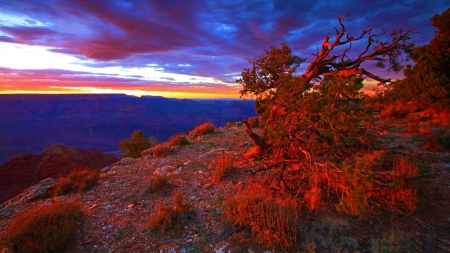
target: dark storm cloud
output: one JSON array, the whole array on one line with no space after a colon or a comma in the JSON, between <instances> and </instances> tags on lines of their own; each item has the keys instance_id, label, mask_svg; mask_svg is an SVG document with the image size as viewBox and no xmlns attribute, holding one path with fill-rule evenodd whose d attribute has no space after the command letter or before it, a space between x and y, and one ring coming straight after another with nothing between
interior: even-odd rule
<instances>
[{"instance_id":1,"label":"dark storm cloud","mask_svg":"<svg viewBox=\"0 0 450 253\"><path fill-rule=\"evenodd\" d=\"M243 68L249 66L246 58L260 57L270 45L278 45L285 40L295 53L309 58L326 35L334 36L334 27L340 28L336 18L341 15L350 14L343 22L353 36L357 36L366 28L374 28L374 33L389 32L394 28L416 28L425 35L416 34L417 45L427 43L433 38L434 30L429 19L436 13L442 13L447 7L445 1L411 0L394 1L390 0L374 1L293 1L279 0L267 1L255 0L251 1L239 0L215 1L206 0L187 1L131 0L41 0L28 0L16 1L0 0L0 13L27 17L22 24L11 25L1 24L0 41L51 47L51 51L95 60L96 64L88 63L92 67L119 66L137 68L153 64L167 72L212 77L232 82L230 73L241 72ZM364 44L355 44L354 49L362 48Z\"/></svg>"}]
</instances>

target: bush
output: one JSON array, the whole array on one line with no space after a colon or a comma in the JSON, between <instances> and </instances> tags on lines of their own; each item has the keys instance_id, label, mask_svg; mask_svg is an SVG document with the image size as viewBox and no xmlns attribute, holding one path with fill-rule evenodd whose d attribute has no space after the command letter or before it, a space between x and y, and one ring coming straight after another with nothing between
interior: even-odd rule
<instances>
[{"instance_id":1,"label":"bush","mask_svg":"<svg viewBox=\"0 0 450 253\"><path fill-rule=\"evenodd\" d=\"M195 212L193 208L183 197L181 193L175 191L172 201L172 206L168 205L162 205L158 206L155 215L148 221L147 226L152 230L157 230L165 231L174 228L178 224L182 224L182 223L195 215Z\"/></svg>"},{"instance_id":2,"label":"bush","mask_svg":"<svg viewBox=\"0 0 450 253\"><path fill-rule=\"evenodd\" d=\"M257 117L252 117L248 118L247 122L248 122L250 127L253 128L258 128L260 124L259 118Z\"/></svg>"},{"instance_id":3,"label":"bush","mask_svg":"<svg viewBox=\"0 0 450 253\"><path fill-rule=\"evenodd\" d=\"M253 146L248 152L244 154L244 157L248 159L255 158L262 153L261 152L261 151L259 146Z\"/></svg>"},{"instance_id":4,"label":"bush","mask_svg":"<svg viewBox=\"0 0 450 253\"><path fill-rule=\"evenodd\" d=\"M215 164L215 169L213 175L213 177L215 181L220 182L225 176L225 175L233 170L233 156L229 154L223 153L217 157Z\"/></svg>"},{"instance_id":5,"label":"bush","mask_svg":"<svg viewBox=\"0 0 450 253\"><path fill-rule=\"evenodd\" d=\"M293 247L298 241L302 225L298 216L299 212L299 206L291 198L274 197L272 192L265 187L254 184L245 189L239 191L235 197L226 201L224 214L236 225L247 227L251 229L252 233L256 236L257 240L265 244L270 247L277 246L286 249Z\"/></svg>"},{"instance_id":6,"label":"bush","mask_svg":"<svg viewBox=\"0 0 450 253\"><path fill-rule=\"evenodd\" d=\"M168 190L171 186L171 184L169 182L169 177L165 175L154 175L149 179L149 183L145 191L145 194L150 194L159 191L163 191Z\"/></svg>"},{"instance_id":7,"label":"bush","mask_svg":"<svg viewBox=\"0 0 450 253\"><path fill-rule=\"evenodd\" d=\"M157 144L153 149L153 156L155 157L159 157L161 158L167 156L167 155L170 151L170 148L168 147L164 144Z\"/></svg>"},{"instance_id":8,"label":"bush","mask_svg":"<svg viewBox=\"0 0 450 253\"><path fill-rule=\"evenodd\" d=\"M226 124L226 128L229 129L235 126L236 125L232 122L227 122Z\"/></svg>"},{"instance_id":9,"label":"bush","mask_svg":"<svg viewBox=\"0 0 450 253\"><path fill-rule=\"evenodd\" d=\"M381 117L385 119L400 119L405 117L409 114L410 110L408 106L406 106L404 102L400 101L396 101L395 103L386 105L382 110L381 113Z\"/></svg>"},{"instance_id":10,"label":"bush","mask_svg":"<svg viewBox=\"0 0 450 253\"><path fill-rule=\"evenodd\" d=\"M146 137L142 130L137 130L132 133L132 134L130 139L125 139L118 144L120 148L120 152L126 152L123 156L123 158L126 157L138 158L142 156L142 152L147 149L151 147L150 141Z\"/></svg>"},{"instance_id":11,"label":"bush","mask_svg":"<svg viewBox=\"0 0 450 253\"><path fill-rule=\"evenodd\" d=\"M174 146L178 146L189 145L190 143L187 139L183 134L176 134L171 137L170 138L168 142L168 146L170 147Z\"/></svg>"},{"instance_id":12,"label":"bush","mask_svg":"<svg viewBox=\"0 0 450 253\"><path fill-rule=\"evenodd\" d=\"M197 136L203 135L212 134L215 132L215 128L214 124L210 122L206 122L194 128L193 132L192 130L192 135Z\"/></svg>"},{"instance_id":13,"label":"bush","mask_svg":"<svg viewBox=\"0 0 450 253\"><path fill-rule=\"evenodd\" d=\"M55 195L58 196L64 195L73 192L79 192L86 191L90 189L97 184L99 179L99 175L97 171L93 169L85 168L83 169L77 169L68 174L68 176L59 180L55 187L54 192Z\"/></svg>"},{"instance_id":14,"label":"bush","mask_svg":"<svg viewBox=\"0 0 450 253\"><path fill-rule=\"evenodd\" d=\"M62 252L66 246L76 229L77 223L82 215L82 208L83 204L80 202L55 202L54 204L41 206L33 209L21 215L14 217L5 231L0 237L0 247L6 247L12 252Z\"/></svg>"}]
</instances>

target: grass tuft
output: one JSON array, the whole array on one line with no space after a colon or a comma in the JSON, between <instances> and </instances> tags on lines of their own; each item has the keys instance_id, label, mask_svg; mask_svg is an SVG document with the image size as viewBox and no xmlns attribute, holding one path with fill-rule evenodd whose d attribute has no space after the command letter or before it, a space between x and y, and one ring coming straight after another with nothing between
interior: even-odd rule
<instances>
[{"instance_id":1,"label":"grass tuft","mask_svg":"<svg viewBox=\"0 0 450 253\"><path fill-rule=\"evenodd\" d=\"M197 136L203 135L212 134L215 132L215 128L214 124L210 122L206 122L194 128L194 129L191 133L192 135Z\"/></svg>"},{"instance_id":2,"label":"grass tuft","mask_svg":"<svg viewBox=\"0 0 450 253\"><path fill-rule=\"evenodd\" d=\"M55 187L54 191L54 195L59 196L67 194L73 192L81 192L89 190L94 186L98 184L99 176L98 172L93 169L86 168L82 169L77 169L69 173L67 177L59 180Z\"/></svg>"},{"instance_id":3,"label":"grass tuft","mask_svg":"<svg viewBox=\"0 0 450 253\"><path fill-rule=\"evenodd\" d=\"M213 173L213 176L214 180L218 182L222 181L225 176L233 170L233 156L230 154L222 153L222 154L218 156L215 162L215 169Z\"/></svg>"},{"instance_id":4,"label":"grass tuft","mask_svg":"<svg viewBox=\"0 0 450 253\"><path fill-rule=\"evenodd\" d=\"M168 146L170 147L174 146L178 146L189 145L190 143L185 136L186 135L180 134L174 134L168 141Z\"/></svg>"},{"instance_id":5,"label":"grass tuft","mask_svg":"<svg viewBox=\"0 0 450 253\"><path fill-rule=\"evenodd\" d=\"M271 191L260 185L253 184L244 189L239 191L235 197L226 201L224 214L236 225L242 226L250 228L252 232L258 241L270 247L276 246L286 250L296 245L297 243L302 226L298 216L300 209L296 202L289 198L275 197Z\"/></svg>"},{"instance_id":6,"label":"grass tuft","mask_svg":"<svg viewBox=\"0 0 450 253\"><path fill-rule=\"evenodd\" d=\"M171 185L169 181L169 177L166 175L154 175L150 177L148 185L145 190L144 194L151 194L160 191L166 191L170 189L171 187Z\"/></svg>"},{"instance_id":7,"label":"grass tuft","mask_svg":"<svg viewBox=\"0 0 450 253\"><path fill-rule=\"evenodd\" d=\"M162 158L167 156L169 154L170 150L171 149L164 144L157 144L153 149L153 156L156 157Z\"/></svg>"},{"instance_id":8,"label":"grass tuft","mask_svg":"<svg viewBox=\"0 0 450 253\"><path fill-rule=\"evenodd\" d=\"M4 233L0 237L0 248L5 247L12 252L61 252L67 245L76 229L77 223L82 215L82 208L83 204L80 202L56 202L53 204L35 208L21 215L15 217L11 222Z\"/></svg>"},{"instance_id":9,"label":"grass tuft","mask_svg":"<svg viewBox=\"0 0 450 253\"><path fill-rule=\"evenodd\" d=\"M172 205L167 204L158 206L155 215L148 221L147 225L151 230L155 230L166 231L174 228L178 225L182 224L189 219L195 216L195 211L192 206L192 205L188 203L180 192L175 192L172 199Z\"/></svg>"}]
</instances>

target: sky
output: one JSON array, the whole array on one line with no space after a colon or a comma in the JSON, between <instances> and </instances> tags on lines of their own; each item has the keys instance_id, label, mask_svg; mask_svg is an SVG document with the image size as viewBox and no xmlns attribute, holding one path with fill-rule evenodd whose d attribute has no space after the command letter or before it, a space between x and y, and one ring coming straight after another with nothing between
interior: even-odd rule
<instances>
[{"instance_id":1,"label":"sky","mask_svg":"<svg viewBox=\"0 0 450 253\"><path fill-rule=\"evenodd\" d=\"M0 0L0 94L23 93L123 93L136 96L149 95L179 98L238 98L241 85L236 82L243 69L251 66L249 61L261 56L271 45L279 46L284 40L295 54L307 58L298 71L304 70L325 37L333 38L339 15L348 15L342 22L353 37L357 37L364 29L372 28L372 34L389 33L395 28L409 29L414 28L421 32L413 36L419 46L428 43L434 36L435 29L429 19L435 14L440 14L450 7L446 0L378 0L315 0L220 0L23 0ZM385 78L402 78L402 73L390 73L374 67L374 63L367 63L364 67ZM365 41L352 44L352 52L357 52L366 45ZM367 80L365 88L370 90L375 81Z\"/></svg>"}]
</instances>

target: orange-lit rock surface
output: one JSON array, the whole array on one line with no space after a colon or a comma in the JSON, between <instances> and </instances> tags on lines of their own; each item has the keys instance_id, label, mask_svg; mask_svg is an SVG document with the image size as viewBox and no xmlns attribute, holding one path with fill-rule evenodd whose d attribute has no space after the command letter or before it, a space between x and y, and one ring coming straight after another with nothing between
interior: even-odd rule
<instances>
[{"instance_id":1,"label":"orange-lit rock surface","mask_svg":"<svg viewBox=\"0 0 450 253\"><path fill-rule=\"evenodd\" d=\"M72 170L78 168L91 167L89 168L99 169L112 164L118 160L116 157L104 154L97 151L87 151L76 148L58 144L54 144L46 149L39 155L31 153L24 153L14 157L2 165L0 165L0 204L20 193L27 188L43 179L51 177L56 179L63 176Z\"/></svg>"}]
</instances>

